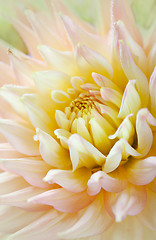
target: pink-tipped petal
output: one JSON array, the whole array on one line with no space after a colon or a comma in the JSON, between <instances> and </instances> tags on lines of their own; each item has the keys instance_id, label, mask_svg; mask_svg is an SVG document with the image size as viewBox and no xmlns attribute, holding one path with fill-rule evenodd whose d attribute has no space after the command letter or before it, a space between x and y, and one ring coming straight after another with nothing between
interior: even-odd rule
<instances>
[{"instance_id":1,"label":"pink-tipped petal","mask_svg":"<svg viewBox=\"0 0 156 240\"><path fill-rule=\"evenodd\" d=\"M145 108L138 111L136 121L136 128L138 143L137 151L140 153L141 153L141 157L143 157L148 153L151 148L153 141L153 134L150 126L148 125L156 126L156 120L151 114L148 109Z\"/></svg>"},{"instance_id":2,"label":"pink-tipped petal","mask_svg":"<svg viewBox=\"0 0 156 240\"><path fill-rule=\"evenodd\" d=\"M56 209L62 212L66 212L71 213L76 212L86 207L93 201L95 197L93 196L89 196L86 191L80 192L81 193L76 193L70 192L62 188L57 189L51 190L50 190L31 198L29 198L28 202L35 204L43 204L52 206Z\"/></svg>"},{"instance_id":3,"label":"pink-tipped petal","mask_svg":"<svg viewBox=\"0 0 156 240\"><path fill-rule=\"evenodd\" d=\"M41 188L46 188L51 186L49 184L44 182L43 179L47 172L50 168L50 166L43 161L38 158L21 158L17 159L0 159L0 166L4 167L3 168L22 176L28 183L34 186Z\"/></svg>"},{"instance_id":4,"label":"pink-tipped petal","mask_svg":"<svg viewBox=\"0 0 156 240\"><path fill-rule=\"evenodd\" d=\"M128 163L127 169L127 173L128 181L132 183L132 184L139 185L145 185L151 182L156 176L156 157L152 156L154 157L149 157L145 159L142 159L138 161L134 160L129 164Z\"/></svg>"},{"instance_id":5,"label":"pink-tipped petal","mask_svg":"<svg viewBox=\"0 0 156 240\"><path fill-rule=\"evenodd\" d=\"M121 178L121 176L114 177L114 176L109 175L102 171L97 171L99 172L94 173L89 180L87 186L88 184L88 188L87 190L89 195L94 195L99 193L101 189L102 188L107 191L110 192L119 192L126 188L127 182L126 180Z\"/></svg>"},{"instance_id":6,"label":"pink-tipped petal","mask_svg":"<svg viewBox=\"0 0 156 240\"><path fill-rule=\"evenodd\" d=\"M149 85L150 97L151 103L151 107L150 105L151 113L154 114L152 115L156 117L156 68L155 68L151 76Z\"/></svg>"},{"instance_id":7,"label":"pink-tipped petal","mask_svg":"<svg viewBox=\"0 0 156 240\"><path fill-rule=\"evenodd\" d=\"M104 204L104 199L103 192L101 192L91 204L82 212L82 216L80 218L72 227L65 231L60 233L59 236L64 239L71 239L75 238L72 236L76 236L76 238L85 238L90 236L97 235L101 233L106 230L112 224L113 220L108 214L106 211Z\"/></svg>"},{"instance_id":8,"label":"pink-tipped petal","mask_svg":"<svg viewBox=\"0 0 156 240\"><path fill-rule=\"evenodd\" d=\"M38 211L42 211L50 209L50 207L40 204L28 202L28 198L30 198L34 196L35 195L39 194L43 192L43 190L33 187L30 186L10 193L6 194L0 196L0 204L12 206L21 208L27 211L33 211L31 212Z\"/></svg>"},{"instance_id":9,"label":"pink-tipped petal","mask_svg":"<svg viewBox=\"0 0 156 240\"><path fill-rule=\"evenodd\" d=\"M112 193L106 192L105 195L105 200L106 208L110 215L115 216L116 222L120 222L128 215L135 216L133 215L138 215L144 208L146 204L147 197L145 188L141 186L129 186L128 188L123 191L119 193Z\"/></svg>"},{"instance_id":10,"label":"pink-tipped petal","mask_svg":"<svg viewBox=\"0 0 156 240\"><path fill-rule=\"evenodd\" d=\"M120 47L120 56L121 64L125 74L128 79L128 80L135 79L136 79L136 87L142 102L143 106L147 106L149 99L149 92L148 81L145 75L138 67L135 63L133 59L130 51L128 46L121 40L120 41L119 45Z\"/></svg>"}]
</instances>

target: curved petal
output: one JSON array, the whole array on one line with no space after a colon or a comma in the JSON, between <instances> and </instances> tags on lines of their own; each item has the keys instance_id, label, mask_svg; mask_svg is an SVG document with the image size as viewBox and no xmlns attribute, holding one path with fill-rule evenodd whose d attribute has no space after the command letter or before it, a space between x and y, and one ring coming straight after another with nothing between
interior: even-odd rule
<instances>
[{"instance_id":1,"label":"curved petal","mask_svg":"<svg viewBox=\"0 0 156 240\"><path fill-rule=\"evenodd\" d=\"M40 143L39 146L40 153L45 162L54 167L59 168L68 169L70 165L70 161L69 159L68 152L59 145L55 139L45 132L39 129L37 129L37 136L36 140L39 140Z\"/></svg>"},{"instance_id":2,"label":"curved petal","mask_svg":"<svg viewBox=\"0 0 156 240\"><path fill-rule=\"evenodd\" d=\"M94 195L99 193L101 189L102 188L107 191L110 192L119 192L126 188L127 182L125 179L121 178L121 176L114 177L114 176L109 175L102 171L97 171L99 172L94 173L89 180L87 186L88 184L88 188L87 190L89 195Z\"/></svg>"},{"instance_id":3,"label":"curved petal","mask_svg":"<svg viewBox=\"0 0 156 240\"><path fill-rule=\"evenodd\" d=\"M49 183L50 184L56 183L63 187L65 189L71 192L80 192L84 191L87 187L87 183L91 175L91 171L89 169L85 168L81 168L74 171L74 172L70 170L66 170L54 169L50 170L44 178L43 180Z\"/></svg>"},{"instance_id":4,"label":"curved petal","mask_svg":"<svg viewBox=\"0 0 156 240\"><path fill-rule=\"evenodd\" d=\"M137 215L145 208L147 197L145 188L141 186L133 186L131 185L123 191L119 193L112 193L106 192L105 195L105 200L106 208L109 213L111 216L115 216L116 222L120 222L124 219L125 219L127 215L132 215L130 216Z\"/></svg>"},{"instance_id":5,"label":"curved petal","mask_svg":"<svg viewBox=\"0 0 156 240\"><path fill-rule=\"evenodd\" d=\"M50 168L51 167L42 160L34 158L20 158L18 159L0 159L0 164L1 166L9 171L13 172L20 175L30 184L37 187L42 188L50 187L50 185L44 182L43 179L43 178L46 174Z\"/></svg>"},{"instance_id":6,"label":"curved petal","mask_svg":"<svg viewBox=\"0 0 156 240\"><path fill-rule=\"evenodd\" d=\"M90 196L88 195L86 191L80 192L81 193L76 193L70 192L62 188L57 189L51 190L50 190L31 198L30 197L28 201L33 204L41 204L50 205L54 207L56 209L62 212L66 212L71 213L76 212L84 208L90 204L94 199L96 197Z\"/></svg>"},{"instance_id":7,"label":"curved petal","mask_svg":"<svg viewBox=\"0 0 156 240\"><path fill-rule=\"evenodd\" d=\"M155 212L156 204L156 193L153 192L149 190L147 192L147 203L144 209L138 216L139 220L149 228L155 231L156 231L156 216Z\"/></svg>"},{"instance_id":8,"label":"curved petal","mask_svg":"<svg viewBox=\"0 0 156 240\"><path fill-rule=\"evenodd\" d=\"M28 198L29 198L42 192L43 192L43 190L33 187L30 186L10 193L6 194L0 196L0 204L7 205L8 205L21 208L27 211L33 211L31 212L38 211L42 211L50 209L50 207L40 204L28 202Z\"/></svg>"},{"instance_id":9,"label":"curved petal","mask_svg":"<svg viewBox=\"0 0 156 240\"><path fill-rule=\"evenodd\" d=\"M132 162L127 165L127 175L128 181L132 183L132 184L139 185L145 185L151 182L156 176L156 157L152 156L154 157L149 157L145 159L136 161L137 160L130 161Z\"/></svg>"},{"instance_id":10,"label":"curved petal","mask_svg":"<svg viewBox=\"0 0 156 240\"><path fill-rule=\"evenodd\" d=\"M80 218L73 226L64 232L61 232L58 236L64 239L73 239L73 236L76 236L78 238L83 238L99 234L106 230L112 224L113 220L108 214L105 209L104 205L104 201L103 192L101 192L91 204L82 212L82 216Z\"/></svg>"},{"instance_id":11,"label":"curved petal","mask_svg":"<svg viewBox=\"0 0 156 240\"><path fill-rule=\"evenodd\" d=\"M7 139L9 143L17 149L20 153L24 153L24 154L33 156L35 155L39 155L39 152L38 143L34 141L33 136L34 138L35 133L33 130L25 126L24 125L14 121L6 119L1 119L0 122L0 131Z\"/></svg>"}]
</instances>

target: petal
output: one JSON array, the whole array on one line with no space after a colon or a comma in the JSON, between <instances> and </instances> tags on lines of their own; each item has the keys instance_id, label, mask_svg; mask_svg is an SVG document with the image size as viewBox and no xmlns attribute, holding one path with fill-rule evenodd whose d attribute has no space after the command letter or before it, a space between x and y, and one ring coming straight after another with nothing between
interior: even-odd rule
<instances>
[{"instance_id":1,"label":"petal","mask_svg":"<svg viewBox=\"0 0 156 240\"><path fill-rule=\"evenodd\" d=\"M99 234L106 230L111 225L113 220L107 213L104 206L104 201L103 192L101 192L91 204L82 212L82 216L80 218L73 226L64 232L62 232L58 235L62 238L65 239L73 239L73 236L76 236L78 238L83 238Z\"/></svg>"},{"instance_id":2,"label":"petal","mask_svg":"<svg viewBox=\"0 0 156 240\"><path fill-rule=\"evenodd\" d=\"M120 108L122 97L121 93L120 93L117 91L113 89L106 87L102 87L100 90L102 98L103 98L103 100L110 102L117 106L119 108Z\"/></svg>"},{"instance_id":3,"label":"petal","mask_svg":"<svg viewBox=\"0 0 156 240\"><path fill-rule=\"evenodd\" d=\"M26 240L31 239L35 240L44 239L50 239L53 235L53 239L58 239L58 235L57 235L60 230L64 230L70 227L74 224L77 219L77 218L76 214L69 214L61 213L57 211L54 209L52 209L44 214L33 222L31 223L27 226L17 232L13 234L9 237L9 240Z\"/></svg>"},{"instance_id":4,"label":"petal","mask_svg":"<svg viewBox=\"0 0 156 240\"><path fill-rule=\"evenodd\" d=\"M76 47L79 42L80 42L85 45L94 50L107 56L109 56L110 55L106 53L108 52L106 45L106 41L101 38L98 36L88 32L83 29L74 22L70 17L63 15L62 18L66 29L70 39L73 46L74 47Z\"/></svg>"},{"instance_id":5,"label":"petal","mask_svg":"<svg viewBox=\"0 0 156 240\"><path fill-rule=\"evenodd\" d=\"M0 206L0 231L2 232L9 233L13 233L17 231L18 231L32 222L36 220L42 216L43 214L43 212L31 212L31 215L30 212L23 211L23 210L16 207L4 206Z\"/></svg>"},{"instance_id":6,"label":"petal","mask_svg":"<svg viewBox=\"0 0 156 240\"><path fill-rule=\"evenodd\" d=\"M125 74L128 79L128 80L135 79L136 79L136 87L142 102L143 106L147 106L149 99L149 92L148 81L144 73L138 68L133 59L129 49L127 45L121 40L120 41L120 56L121 64Z\"/></svg>"},{"instance_id":7,"label":"petal","mask_svg":"<svg viewBox=\"0 0 156 240\"><path fill-rule=\"evenodd\" d=\"M149 190L147 192L147 202L146 206L142 212L138 215L139 220L145 225L149 228L155 231L156 231L156 217L155 213L156 199L156 193L153 192Z\"/></svg>"},{"instance_id":8,"label":"petal","mask_svg":"<svg viewBox=\"0 0 156 240\"><path fill-rule=\"evenodd\" d=\"M94 199L96 197L92 196L89 196L86 191L80 192L81 193L76 193L70 192L62 188L57 189L51 190L50 190L31 198L29 198L29 202L31 203L38 204L43 204L52 206L56 209L62 212L66 212L71 213L76 212L84 208L90 204Z\"/></svg>"},{"instance_id":9,"label":"petal","mask_svg":"<svg viewBox=\"0 0 156 240\"><path fill-rule=\"evenodd\" d=\"M50 117L47 112L46 112L37 104L36 103L36 95L34 94L24 94L22 98L21 99L27 112L30 119L32 123L35 128L40 128L45 131L49 133L51 132L51 128L53 127L53 123L51 118Z\"/></svg>"},{"instance_id":10,"label":"petal","mask_svg":"<svg viewBox=\"0 0 156 240\"><path fill-rule=\"evenodd\" d=\"M33 137L35 134L35 132L31 129L19 123L7 119L3 120L1 118L0 123L0 132L6 137L10 144L14 146L20 153L23 153L27 155L33 155L31 156L38 155L39 155L38 143L34 141Z\"/></svg>"},{"instance_id":11,"label":"petal","mask_svg":"<svg viewBox=\"0 0 156 240\"><path fill-rule=\"evenodd\" d=\"M41 188L45 188L51 186L42 180L50 168L44 161L36 159L37 158L19 158L17 159L0 159L0 164L1 166L9 171L13 172L20 175L30 184L37 187Z\"/></svg>"},{"instance_id":12,"label":"petal","mask_svg":"<svg viewBox=\"0 0 156 240\"><path fill-rule=\"evenodd\" d=\"M151 76L149 86L150 96L151 104L150 109L151 107L151 113L154 114L152 115L156 117L156 68L155 68Z\"/></svg>"},{"instance_id":13,"label":"petal","mask_svg":"<svg viewBox=\"0 0 156 240\"><path fill-rule=\"evenodd\" d=\"M127 182L128 181L124 180L121 176L113 176L109 175L102 171L97 171L99 172L94 173L89 180L87 186L88 184L88 188L87 190L89 195L91 195L91 196L99 193L101 189L102 188L107 191L110 192L119 192L126 188Z\"/></svg>"},{"instance_id":14,"label":"petal","mask_svg":"<svg viewBox=\"0 0 156 240\"><path fill-rule=\"evenodd\" d=\"M132 216L127 216L123 221L119 223L117 222L113 223L113 224L107 231L102 234L102 239L120 240L122 239L129 240L133 239L136 240L143 240L143 233L144 229L143 225L139 222L136 216L130 217ZM148 237L147 240L149 237L148 235ZM133 228L133 232L132 230ZM146 240L145 238L144 240Z\"/></svg>"},{"instance_id":15,"label":"petal","mask_svg":"<svg viewBox=\"0 0 156 240\"><path fill-rule=\"evenodd\" d=\"M54 167L59 168L68 169L70 165L70 162L68 152L59 145L55 139L48 134L43 131L39 129L37 129L37 137L40 143L39 146L40 153L45 162Z\"/></svg>"},{"instance_id":16,"label":"petal","mask_svg":"<svg viewBox=\"0 0 156 240\"><path fill-rule=\"evenodd\" d=\"M106 208L109 213L111 216L115 216L116 222L120 222L128 215L135 216L133 215L138 215L144 208L146 204L147 197L145 188L141 186L133 186L131 185L123 191L119 193L112 193L106 192L105 195L105 200Z\"/></svg>"},{"instance_id":17,"label":"petal","mask_svg":"<svg viewBox=\"0 0 156 240\"><path fill-rule=\"evenodd\" d=\"M28 117L22 102L21 101L21 97L26 93L32 93L33 91L33 89L27 87L14 85L4 85L0 90L0 94L12 107L17 113L18 114L25 119L28 119Z\"/></svg>"},{"instance_id":18,"label":"petal","mask_svg":"<svg viewBox=\"0 0 156 240\"><path fill-rule=\"evenodd\" d=\"M152 116L148 110L149 109L142 109L138 111L137 115L136 124L136 128L138 144L137 150L140 154L141 152L141 157L145 156L149 151L151 148L153 141L153 134L151 129L149 125L156 126L156 119ZM144 129L144 131L141 130Z\"/></svg>"},{"instance_id":19,"label":"petal","mask_svg":"<svg viewBox=\"0 0 156 240\"><path fill-rule=\"evenodd\" d=\"M79 72L76 65L76 60L75 62L73 54L72 52L60 51L53 49L48 46L44 45L41 45L38 47L40 52L43 57L47 62L50 66L54 68L54 70L58 70L58 72L61 68L61 71L71 76L79 75Z\"/></svg>"},{"instance_id":20,"label":"petal","mask_svg":"<svg viewBox=\"0 0 156 240\"><path fill-rule=\"evenodd\" d=\"M86 46L80 43L79 43L76 50L76 57L77 63L79 67L81 73L87 75L86 73L90 74L93 72L97 72L100 74L104 75L104 76L112 78L113 74L113 70L110 64L102 55Z\"/></svg>"},{"instance_id":21,"label":"petal","mask_svg":"<svg viewBox=\"0 0 156 240\"><path fill-rule=\"evenodd\" d=\"M31 212L38 211L43 211L49 209L49 207L41 204L36 204L36 203L27 202L28 198L29 198L42 192L44 191L33 187L27 187L22 189L6 194L0 196L0 204L13 206L21 208L27 211L33 211Z\"/></svg>"},{"instance_id":22,"label":"petal","mask_svg":"<svg viewBox=\"0 0 156 240\"><path fill-rule=\"evenodd\" d=\"M112 3L112 17L113 23L119 21L117 20L121 20L125 23L126 27L131 35L132 35L133 39L135 39L141 46L142 44L142 40L140 32L139 32L137 27L135 21L129 2L126 0L113 0Z\"/></svg>"},{"instance_id":23,"label":"petal","mask_svg":"<svg viewBox=\"0 0 156 240\"><path fill-rule=\"evenodd\" d=\"M87 187L87 183L91 175L91 173L89 169L85 168L81 168L74 171L74 172L70 170L66 170L54 169L50 170L44 178L43 180L49 183L50 184L56 183L63 187L65 189L71 192L80 192L84 191Z\"/></svg>"},{"instance_id":24,"label":"petal","mask_svg":"<svg viewBox=\"0 0 156 240\"><path fill-rule=\"evenodd\" d=\"M100 165L104 162L105 158L105 156L100 152L90 143L83 138L77 134L72 134L69 138L68 143L70 152L70 156L73 167L73 171L74 170L78 167L85 166L89 168L95 167L97 164L101 164Z\"/></svg>"},{"instance_id":25,"label":"petal","mask_svg":"<svg viewBox=\"0 0 156 240\"><path fill-rule=\"evenodd\" d=\"M145 185L151 182L156 176L156 157L152 156L154 157L149 157L145 159L142 159L138 161L134 160L130 162L127 166L127 173L128 181L132 183L132 184L139 185Z\"/></svg>"},{"instance_id":26,"label":"petal","mask_svg":"<svg viewBox=\"0 0 156 240\"><path fill-rule=\"evenodd\" d=\"M1 195L13 192L29 186L29 184L21 177L12 173L6 172L7 171L0 173L0 195Z\"/></svg>"},{"instance_id":27,"label":"petal","mask_svg":"<svg viewBox=\"0 0 156 240\"><path fill-rule=\"evenodd\" d=\"M123 119L127 116L132 113L135 116L139 109L140 109L141 105L141 101L138 93L135 88L136 80L130 80L127 85L124 92L121 105L120 107L120 111L119 112L118 117ZM135 117L134 118L135 120Z\"/></svg>"},{"instance_id":28,"label":"petal","mask_svg":"<svg viewBox=\"0 0 156 240\"><path fill-rule=\"evenodd\" d=\"M25 156L25 155L20 153L8 143L0 143L0 158L18 158L22 157L21 158Z\"/></svg>"},{"instance_id":29,"label":"petal","mask_svg":"<svg viewBox=\"0 0 156 240\"><path fill-rule=\"evenodd\" d=\"M122 161L127 161L127 157L130 155L135 156L140 156L140 154L133 148L130 145L126 140L122 138L114 144L114 145L111 149L108 155L107 156L106 161L103 167L103 171L107 173L110 172L111 172L117 168L121 162Z\"/></svg>"},{"instance_id":30,"label":"petal","mask_svg":"<svg viewBox=\"0 0 156 240\"><path fill-rule=\"evenodd\" d=\"M71 87L70 80L70 76L62 72L56 71L43 71L39 72L35 72L33 76L35 83L36 86L38 90L42 93L43 93L47 94L51 92L51 90L59 90L66 91L67 89L67 88Z\"/></svg>"}]
</instances>

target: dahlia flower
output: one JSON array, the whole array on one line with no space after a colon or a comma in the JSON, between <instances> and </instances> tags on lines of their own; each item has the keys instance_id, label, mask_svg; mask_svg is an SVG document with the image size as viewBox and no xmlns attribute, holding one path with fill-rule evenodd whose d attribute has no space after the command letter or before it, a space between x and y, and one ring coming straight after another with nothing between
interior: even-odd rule
<instances>
[{"instance_id":1,"label":"dahlia flower","mask_svg":"<svg viewBox=\"0 0 156 240\"><path fill-rule=\"evenodd\" d=\"M16 16L7 18L18 32L26 45L28 50L28 55L10 46L4 41L0 41L1 72L0 79L0 117L0 227L1 239L14 240L104 240L131 239L140 240L155 239L156 223L155 209L156 205L156 58L156 36L153 25L144 31L136 25L134 16L127 0L100 0L94 1L96 8L96 22L94 26L78 18L58 0L46 1L48 11L38 10L30 5L31 1L23 0L19 4L11 0L11 8L16 12Z\"/></svg>"}]
</instances>

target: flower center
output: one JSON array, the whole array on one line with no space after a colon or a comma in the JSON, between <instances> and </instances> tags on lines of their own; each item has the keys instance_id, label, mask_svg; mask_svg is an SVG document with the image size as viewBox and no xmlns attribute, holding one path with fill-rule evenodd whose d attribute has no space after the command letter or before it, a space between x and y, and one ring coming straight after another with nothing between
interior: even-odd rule
<instances>
[{"instance_id":1,"label":"flower center","mask_svg":"<svg viewBox=\"0 0 156 240\"><path fill-rule=\"evenodd\" d=\"M86 114L89 112L90 112L90 110L96 107L95 104L96 98L87 94L81 93L78 98L77 98L71 102L70 106L71 112L75 112L77 115L80 110L83 115L83 113Z\"/></svg>"}]
</instances>

